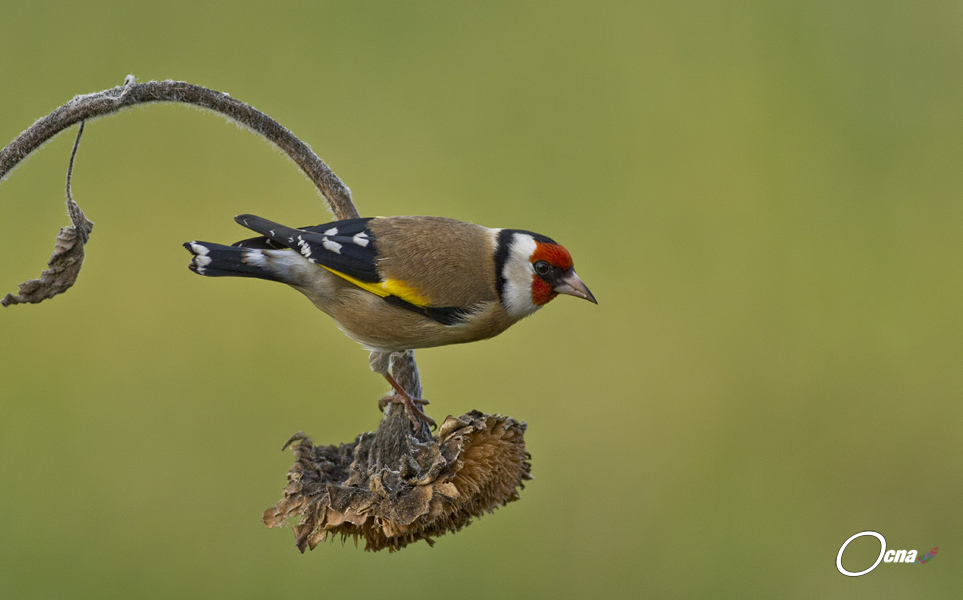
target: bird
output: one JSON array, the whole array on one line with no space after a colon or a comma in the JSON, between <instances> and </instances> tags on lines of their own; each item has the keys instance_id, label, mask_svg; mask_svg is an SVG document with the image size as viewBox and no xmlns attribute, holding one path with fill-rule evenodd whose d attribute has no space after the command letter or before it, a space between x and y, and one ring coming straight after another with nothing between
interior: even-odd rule
<instances>
[{"instance_id":1,"label":"bird","mask_svg":"<svg viewBox=\"0 0 963 600\"><path fill-rule=\"evenodd\" d=\"M236 215L236 222L260 235L228 245L193 240L183 245L192 254L189 270L205 277L251 277L284 283L305 295L317 308L330 316L344 333L370 352L369 367L387 380L397 395L384 397L383 401L404 403L412 422L419 418L434 427L434 422L419 408L428 401L410 396L390 374L391 354L408 350L471 342L494 337L563 294L599 303L575 271L570 252L549 237L522 229L497 229L439 216L403 216L355 218L298 228L288 227L251 214Z\"/></svg>"}]
</instances>

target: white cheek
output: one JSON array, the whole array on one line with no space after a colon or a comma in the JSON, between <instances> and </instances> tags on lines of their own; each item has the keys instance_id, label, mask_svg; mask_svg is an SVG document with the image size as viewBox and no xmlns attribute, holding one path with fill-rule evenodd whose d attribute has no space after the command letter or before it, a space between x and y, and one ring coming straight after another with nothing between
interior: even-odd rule
<instances>
[{"instance_id":1,"label":"white cheek","mask_svg":"<svg viewBox=\"0 0 963 600\"><path fill-rule=\"evenodd\" d=\"M503 299L506 310L513 318L519 319L531 315L541 307L532 303L532 293L533 273L530 258L536 247L536 243L529 235L517 235L511 246L509 256L504 268L504 274L506 281L503 290Z\"/></svg>"},{"instance_id":2,"label":"white cheek","mask_svg":"<svg viewBox=\"0 0 963 600\"><path fill-rule=\"evenodd\" d=\"M514 318L519 319L531 315L541 307L532 303L532 286L531 288L530 278L527 286L509 279L504 289L504 299L506 311Z\"/></svg>"}]
</instances>

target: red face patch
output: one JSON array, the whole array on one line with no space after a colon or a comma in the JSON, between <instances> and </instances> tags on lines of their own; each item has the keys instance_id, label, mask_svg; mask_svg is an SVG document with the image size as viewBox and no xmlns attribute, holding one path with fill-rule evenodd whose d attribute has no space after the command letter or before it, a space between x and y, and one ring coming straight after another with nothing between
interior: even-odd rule
<instances>
[{"instance_id":1,"label":"red face patch","mask_svg":"<svg viewBox=\"0 0 963 600\"><path fill-rule=\"evenodd\" d=\"M553 267L566 271L572 267L573 263L569 253L562 245L540 242L536 241L536 248L530 259L533 264L539 261L544 261ZM543 279L534 273L532 285L532 301L537 307L546 304L559 294L553 290L553 285Z\"/></svg>"},{"instance_id":2,"label":"red face patch","mask_svg":"<svg viewBox=\"0 0 963 600\"><path fill-rule=\"evenodd\" d=\"M563 246L556 244L549 244L536 241L536 248L530 259L533 263L539 260L543 260L553 266L566 270L573 266L573 262L570 254Z\"/></svg>"},{"instance_id":3,"label":"red face patch","mask_svg":"<svg viewBox=\"0 0 963 600\"><path fill-rule=\"evenodd\" d=\"M539 307L546 304L557 296L557 292L554 292L552 286L540 278L536 275L533 275L532 292L532 303Z\"/></svg>"}]
</instances>

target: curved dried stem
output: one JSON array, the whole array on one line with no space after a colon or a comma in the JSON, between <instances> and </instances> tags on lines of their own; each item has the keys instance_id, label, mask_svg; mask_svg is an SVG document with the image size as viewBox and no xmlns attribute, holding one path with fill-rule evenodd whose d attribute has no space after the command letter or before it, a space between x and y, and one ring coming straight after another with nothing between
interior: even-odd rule
<instances>
[{"instance_id":1,"label":"curved dried stem","mask_svg":"<svg viewBox=\"0 0 963 600\"><path fill-rule=\"evenodd\" d=\"M133 76L128 76L122 86L90 94L77 96L67 103L36 122L0 151L0 181L28 155L57 134L78 122L111 114L135 105L156 102L178 102L206 108L222 114L255 131L276 145L290 157L314 183L327 201L331 210L338 219L357 218L359 214L351 200L350 190L307 145L273 119L249 105L234 99L227 94L184 82L167 80L136 83Z\"/></svg>"}]
</instances>

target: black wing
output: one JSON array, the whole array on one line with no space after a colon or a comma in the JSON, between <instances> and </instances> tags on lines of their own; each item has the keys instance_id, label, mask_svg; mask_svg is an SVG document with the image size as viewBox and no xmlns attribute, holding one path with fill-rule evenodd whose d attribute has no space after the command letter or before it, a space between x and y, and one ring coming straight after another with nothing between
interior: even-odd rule
<instances>
[{"instance_id":1,"label":"black wing","mask_svg":"<svg viewBox=\"0 0 963 600\"><path fill-rule=\"evenodd\" d=\"M377 259L376 239L367 226L371 218L351 219L297 229L284 226L257 216L245 214L235 217L236 221L243 226L259 233L263 236L233 243L235 247L270 249L292 249L299 252L312 262L366 283L381 283L381 278L376 269Z\"/></svg>"}]
</instances>

